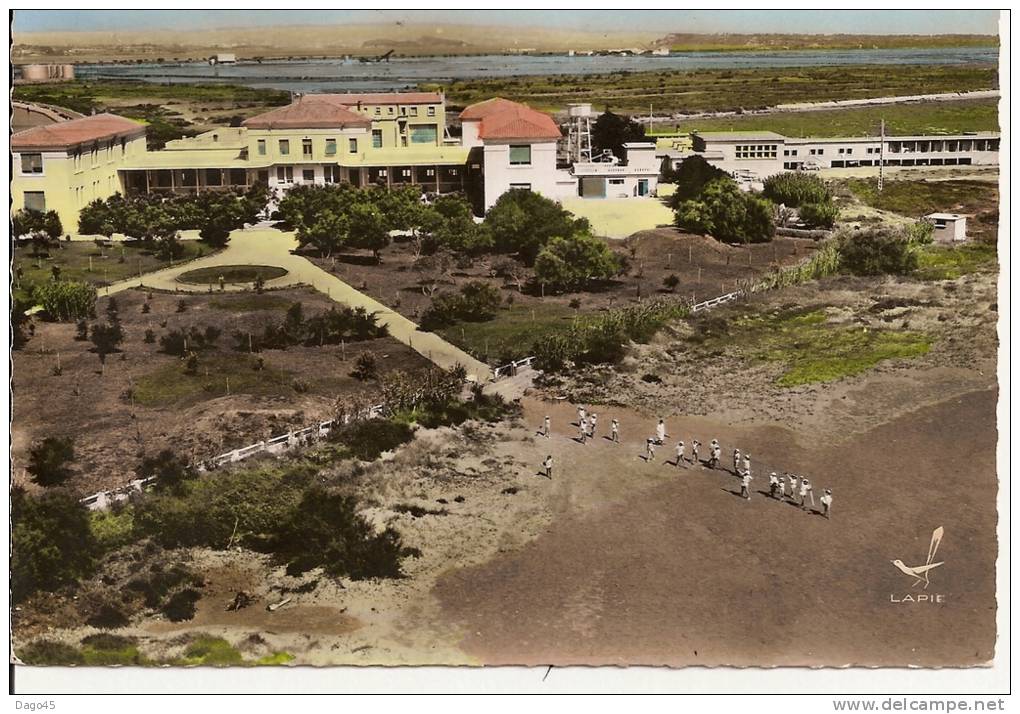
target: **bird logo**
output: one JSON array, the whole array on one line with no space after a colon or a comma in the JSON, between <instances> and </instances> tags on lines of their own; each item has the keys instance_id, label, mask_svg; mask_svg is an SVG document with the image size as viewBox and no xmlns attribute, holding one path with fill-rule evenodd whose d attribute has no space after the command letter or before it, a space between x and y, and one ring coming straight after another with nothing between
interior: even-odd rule
<instances>
[{"instance_id":1,"label":"bird logo","mask_svg":"<svg viewBox=\"0 0 1020 714\"><path fill-rule=\"evenodd\" d=\"M894 566L903 573L915 579L911 587L915 587L920 583L924 582L924 589L928 588L930 583L929 577L932 570L942 565L945 561L933 562L944 533L943 527L939 526L933 532L931 538L927 559L924 565L911 567L906 565L899 559L891 561Z\"/></svg>"}]
</instances>

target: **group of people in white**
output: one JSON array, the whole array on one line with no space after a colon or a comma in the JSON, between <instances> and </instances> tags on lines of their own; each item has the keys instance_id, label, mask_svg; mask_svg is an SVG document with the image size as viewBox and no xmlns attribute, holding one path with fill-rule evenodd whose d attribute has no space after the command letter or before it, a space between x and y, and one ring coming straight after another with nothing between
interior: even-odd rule
<instances>
[{"instance_id":1,"label":"group of people in white","mask_svg":"<svg viewBox=\"0 0 1020 714\"><path fill-rule=\"evenodd\" d=\"M807 506L817 510L813 485L808 478L785 472L781 475L774 471L769 474L769 497L783 502L788 499L805 510L810 510ZM678 440L675 447L675 461L671 464L678 468L686 468L688 464L715 469L720 467L722 450L718 440L713 439L708 446L708 461L701 461L699 451L702 444L694 438L690 443L690 459L687 458L687 444L682 440ZM750 484L754 479L751 466L751 454L735 448L733 452L733 464L732 473L741 480L741 497L750 500L751 496ZM595 438L598 422L598 414L589 412L583 407L577 407L578 436L574 439L583 445ZM644 458L646 463L654 462L656 448L665 445L668 437L664 420L659 418L655 435L646 439ZM825 488L819 500L822 517L830 518L833 498L831 489ZM606 439L614 443L620 443L620 424L616 418L611 420ZM550 416L545 416L542 426L537 434L550 439L552 431ZM550 453L542 463L543 471L547 478L552 478L553 458Z\"/></svg>"}]
</instances>

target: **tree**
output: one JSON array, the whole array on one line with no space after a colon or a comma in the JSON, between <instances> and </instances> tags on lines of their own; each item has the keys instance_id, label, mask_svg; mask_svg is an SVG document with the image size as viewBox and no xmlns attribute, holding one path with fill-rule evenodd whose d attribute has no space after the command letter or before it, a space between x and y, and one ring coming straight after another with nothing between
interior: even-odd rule
<instances>
[{"instance_id":1,"label":"tree","mask_svg":"<svg viewBox=\"0 0 1020 714\"><path fill-rule=\"evenodd\" d=\"M908 274L916 269L918 265L917 251L904 232L885 226L843 232L839 237L840 268L855 275Z\"/></svg>"},{"instance_id":2,"label":"tree","mask_svg":"<svg viewBox=\"0 0 1020 714\"><path fill-rule=\"evenodd\" d=\"M371 250L377 262L380 260L380 251L390 243L390 237L379 209L374 205L367 203L358 203L350 208L348 236L347 244L352 247Z\"/></svg>"},{"instance_id":3,"label":"tree","mask_svg":"<svg viewBox=\"0 0 1020 714\"><path fill-rule=\"evenodd\" d=\"M568 236L589 231L590 225L586 219L576 219L556 202L530 191L508 191L501 196L486 214L485 224L491 232L494 250L501 253L516 253L526 265L533 265L538 254L551 238Z\"/></svg>"},{"instance_id":4,"label":"tree","mask_svg":"<svg viewBox=\"0 0 1020 714\"><path fill-rule=\"evenodd\" d=\"M162 491L179 492L186 481L193 479L196 475L193 469L172 451L168 449L164 449L155 456L144 457L136 470L137 478L144 479L155 478L155 490Z\"/></svg>"},{"instance_id":5,"label":"tree","mask_svg":"<svg viewBox=\"0 0 1020 714\"><path fill-rule=\"evenodd\" d=\"M52 210L44 212L30 209L21 209L12 216L12 228L14 237L20 237L25 235L38 236L43 236L51 240L59 238L64 231L58 214Z\"/></svg>"},{"instance_id":6,"label":"tree","mask_svg":"<svg viewBox=\"0 0 1020 714\"><path fill-rule=\"evenodd\" d=\"M37 591L53 591L76 582L92 573L97 552L96 542L90 529L87 509L76 497L61 489L49 490L37 497L28 496L22 488L14 487L11 494L11 593L13 602L18 603Z\"/></svg>"},{"instance_id":7,"label":"tree","mask_svg":"<svg viewBox=\"0 0 1020 714\"><path fill-rule=\"evenodd\" d=\"M671 292L675 292L680 283L679 277L675 274L671 273L663 279L663 286Z\"/></svg>"},{"instance_id":8,"label":"tree","mask_svg":"<svg viewBox=\"0 0 1020 714\"><path fill-rule=\"evenodd\" d=\"M535 262L535 277L539 282L560 288L573 289L585 287L593 280L607 280L618 274L621 268L621 259L612 252L604 241L587 234L575 234L567 237L552 238L539 254Z\"/></svg>"},{"instance_id":9,"label":"tree","mask_svg":"<svg viewBox=\"0 0 1020 714\"><path fill-rule=\"evenodd\" d=\"M223 202L214 202L208 206L202 219L199 236L213 247L224 247L228 241L230 232L239 227L237 223L238 219L236 211Z\"/></svg>"},{"instance_id":10,"label":"tree","mask_svg":"<svg viewBox=\"0 0 1020 714\"><path fill-rule=\"evenodd\" d=\"M591 137L593 148L597 153L608 149L617 157L623 159L625 155L623 144L629 142L640 142L646 140L644 126L625 116L615 114L608 110L598 117L592 127Z\"/></svg>"},{"instance_id":11,"label":"tree","mask_svg":"<svg viewBox=\"0 0 1020 714\"><path fill-rule=\"evenodd\" d=\"M57 437L46 437L31 448L27 470L32 476L34 481L40 485L49 487L61 484L72 475L69 465L74 459L73 439L69 438Z\"/></svg>"},{"instance_id":12,"label":"tree","mask_svg":"<svg viewBox=\"0 0 1020 714\"><path fill-rule=\"evenodd\" d=\"M696 155L683 159L673 175L673 180L676 184L676 192L669 197L668 205L675 210L681 202L695 199L701 194L707 184L716 180L730 180L729 174L707 162L703 157Z\"/></svg>"},{"instance_id":13,"label":"tree","mask_svg":"<svg viewBox=\"0 0 1020 714\"><path fill-rule=\"evenodd\" d=\"M343 246L347 238L350 227L350 222L346 214L338 213L331 209L325 209L310 222L302 225L297 232L297 239L302 246L311 246L317 249L323 257L328 257Z\"/></svg>"},{"instance_id":14,"label":"tree","mask_svg":"<svg viewBox=\"0 0 1020 714\"><path fill-rule=\"evenodd\" d=\"M105 372L105 363L107 355L117 350L124 337L122 328L118 322L96 323L91 328L90 338L99 357L103 369Z\"/></svg>"},{"instance_id":15,"label":"tree","mask_svg":"<svg viewBox=\"0 0 1020 714\"><path fill-rule=\"evenodd\" d=\"M345 576L356 580L383 577L401 577L400 561L402 548L399 534L390 527L377 535L369 522L358 513L357 499L317 486L312 486L304 494L299 504L279 527L272 545L274 552L286 561L291 574L301 573L320 566L326 574L336 577Z\"/></svg>"},{"instance_id":16,"label":"tree","mask_svg":"<svg viewBox=\"0 0 1020 714\"><path fill-rule=\"evenodd\" d=\"M680 202L675 209L675 222L679 228L698 233L707 234L725 242L749 243L770 241L775 232L772 204L766 200L740 190L731 179L718 179L707 184L697 199Z\"/></svg>"}]
</instances>

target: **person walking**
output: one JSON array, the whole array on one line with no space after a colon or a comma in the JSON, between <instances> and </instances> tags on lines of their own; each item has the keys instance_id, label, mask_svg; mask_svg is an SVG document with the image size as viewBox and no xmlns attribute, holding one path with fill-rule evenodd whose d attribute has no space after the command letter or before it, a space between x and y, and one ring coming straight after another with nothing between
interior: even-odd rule
<instances>
[{"instance_id":1,"label":"person walking","mask_svg":"<svg viewBox=\"0 0 1020 714\"><path fill-rule=\"evenodd\" d=\"M685 446L684 442L681 439L676 446L676 460L675 465L679 468L684 464Z\"/></svg>"},{"instance_id":2,"label":"person walking","mask_svg":"<svg viewBox=\"0 0 1020 714\"><path fill-rule=\"evenodd\" d=\"M578 421L579 425L586 417L586 409L582 406L577 407Z\"/></svg>"},{"instance_id":3,"label":"person walking","mask_svg":"<svg viewBox=\"0 0 1020 714\"><path fill-rule=\"evenodd\" d=\"M619 423L617 419L613 419L611 422L611 440L616 443L619 443L620 439L619 434Z\"/></svg>"},{"instance_id":4,"label":"person walking","mask_svg":"<svg viewBox=\"0 0 1020 714\"><path fill-rule=\"evenodd\" d=\"M585 444L587 439L588 431L588 423L586 417L581 417L579 424L579 439L581 444Z\"/></svg>"},{"instance_id":5,"label":"person walking","mask_svg":"<svg viewBox=\"0 0 1020 714\"><path fill-rule=\"evenodd\" d=\"M741 496L750 501L750 483L753 479L749 471L745 471L742 477L741 482Z\"/></svg>"},{"instance_id":6,"label":"person walking","mask_svg":"<svg viewBox=\"0 0 1020 714\"><path fill-rule=\"evenodd\" d=\"M692 465L699 465L699 448L701 444L698 440L694 439L691 444L692 452Z\"/></svg>"},{"instance_id":7,"label":"person walking","mask_svg":"<svg viewBox=\"0 0 1020 714\"><path fill-rule=\"evenodd\" d=\"M743 457L743 471L746 475L751 473L751 462L750 460L751 456L749 453L745 453Z\"/></svg>"},{"instance_id":8,"label":"person walking","mask_svg":"<svg viewBox=\"0 0 1020 714\"><path fill-rule=\"evenodd\" d=\"M820 500L823 510L822 514L826 519L830 518L831 507L832 503L832 493L830 489L825 489L823 495Z\"/></svg>"},{"instance_id":9,"label":"person walking","mask_svg":"<svg viewBox=\"0 0 1020 714\"><path fill-rule=\"evenodd\" d=\"M739 449L734 449L733 454L733 473L738 476L740 475L740 453Z\"/></svg>"},{"instance_id":10,"label":"person walking","mask_svg":"<svg viewBox=\"0 0 1020 714\"><path fill-rule=\"evenodd\" d=\"M656 430L656 439L657 445L661 445L665 443L666 435L667 437L666 430L664 420L660 418L657 425Z\"/></svg>"},{"instance_id":11,"label":"person walking","mask_svg":"<svg viewBox=\"0 0 1020 714\"><path fill-rule=\"evenodd\" d=\"M543 464L545 475L548 479L552 480L553 459L552 455L548 455L544 461Z\"/></svg>"},{"instance_id":12,"label":"person walking","mask_svg":"<svg viewBox=\"0 0 1020 714\"><path fill-rule=\"evenodd\" d=\"M650 462L654 460L654 439L648 438L646 442L646 462Z\"/></svg>"},{"instance_id":13,"label":"person walking","mask_svg":"<svg viewBox=\"0 0 1020 714\"><path fill-rule=\"evenodd\" d=\"M540 434L546 438L550 438L551 434L551 421L548 415L544 417L542 430Z\"/></svg>"},{"instance_id":14,"label":"person walking","mask_svg":"<svg viewBox=\"0 0 1020 714\"><path fill-rule=\"evenodd\" d=\"M589 434L590 438L594 439L595 438L598 415L595 413L591 414Z\"/></svg>"},{"instance_id":15,"label":"person walking","mask_svg":"<svg viewBox=\"0 0 1020 714\"><path fill-rule=\"evenodd\" d=\"M770 496L775 499L781 498L781 492L780 480L776 472L771 472L769 478Z\"/></svg>"},{"instance_id":16,"label":"person walking","mask_svg":"<svg viewBox=\"0 0 1020 714\"><path fill-rule=\"evenodd\" d=\"M721 454L721 449L719 443L715 438L710 444L710 452L709 467L713 469L717 468Z\"/></svg>"},{"instance_id":17,"label":"person walking","mask_svg":"<svg viewBox=\"0 0 1020 714\"><path fill-rule=\"evenodd\" d=\"M790 500L795 500L798 496L799 482L798 477L794 474L790 474L789 478L790 494L789 493Z\"/></svg>"},{"instance_id":18,"label":"person walking","mask_svg":"<svg viewBox=\"0 0 1020 714\"><path fill-rule=\"evenodd\" d=\"M813 508L815 505L815 501L813 495L813 488L807 478L803 478L801 481L800 492L800 506L805 509L807 500L809 497Z\"/></svg>"}]
</instances>

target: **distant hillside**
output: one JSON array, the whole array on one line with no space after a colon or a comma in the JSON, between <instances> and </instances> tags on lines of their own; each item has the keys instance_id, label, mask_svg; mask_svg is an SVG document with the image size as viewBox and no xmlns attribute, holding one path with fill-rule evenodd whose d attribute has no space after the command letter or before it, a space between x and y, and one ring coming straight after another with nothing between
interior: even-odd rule
<instances>
[{"instance_id":1,"label":"distant hillside","mask_svg":"<svg viewBox=\"0 0 1020 714\"><path fill-rule=\"evenodd\" d=\"M997 35L962 35L956 34L934 35L893 35L803 34L712 34L672 33L659 39L654 45L661 47L667 47L674 51L804 50L819 49L881 49L958 47L973 46L998 46L999 41Z\"/></svg>"}]
</instances>

